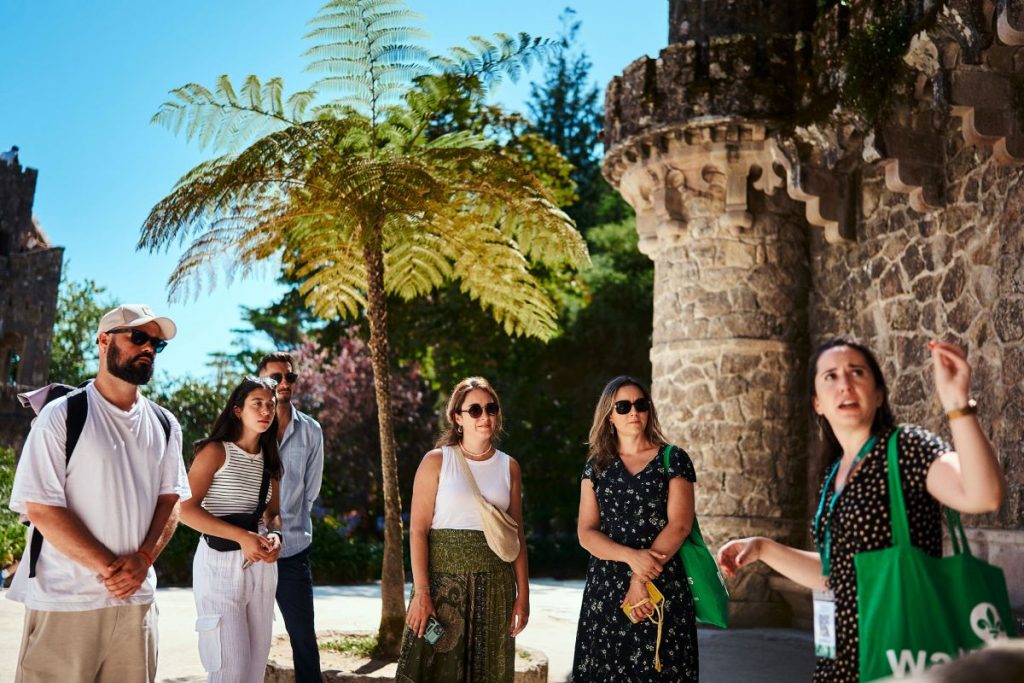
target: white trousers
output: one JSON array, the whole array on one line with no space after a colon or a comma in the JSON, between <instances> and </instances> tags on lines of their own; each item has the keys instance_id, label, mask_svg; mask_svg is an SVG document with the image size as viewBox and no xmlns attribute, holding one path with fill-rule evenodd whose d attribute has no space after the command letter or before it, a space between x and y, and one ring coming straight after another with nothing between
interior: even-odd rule
<instances>
[{"instance_id":1,"label":"white trousers","mask_svg":"<svg viewBox=\"0 0 1024 683\"><path fill-rule=\"evenodd\" d=\"M271 643L275 595L278 571L276 563L258 562L243 570L241 566L244 559L241 550L224 552L213 551L201 537L195 556L193 566L193 592L198 615L196 626L201 661L211 683L259 683L263 681Z\"/></svg>"}]
</instances>

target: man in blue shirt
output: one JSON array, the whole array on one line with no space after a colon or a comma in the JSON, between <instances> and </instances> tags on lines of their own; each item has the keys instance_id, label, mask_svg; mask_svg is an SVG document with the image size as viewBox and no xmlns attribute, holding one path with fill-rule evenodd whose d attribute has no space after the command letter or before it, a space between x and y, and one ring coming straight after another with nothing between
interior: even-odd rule
<instances>
[{"instance_id":1,"label":"man in blue shirt","mask_svg":"<svg viewBox=\"0 0 1024 683\"><path fill-rule=\"evenodd\" d=\"M291 642L297 683L322 682L319 654L314 623L313 593L310 559L312 536L311 508L320 491L324 464L323 434L319 422L293 407L292 398L297 379L292 356L282 351L263 356L258 367L259 377L269 377L277 382L277 400L278 440L284 472L281 483L280 510L283 529L282 548L278 563L278 582L276 597Z\"/></svg>"}]
</instances>

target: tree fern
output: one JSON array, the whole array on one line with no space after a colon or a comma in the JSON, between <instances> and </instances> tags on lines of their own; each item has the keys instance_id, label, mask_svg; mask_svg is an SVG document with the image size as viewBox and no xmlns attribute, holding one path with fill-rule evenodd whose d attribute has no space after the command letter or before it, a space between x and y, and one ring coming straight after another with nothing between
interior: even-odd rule
<instances>
[{"instance_id":1,"label":"tree fern","mask_svg":"<svg viewBox=\"0 0 1024 683\"><path fill-rule=\"evenodd\" d=\"M532 263L577 266L587 262L586 244L540 179L517 158L483 136L453 127L438 131L437 122L469 93L478 98L503 78L517 79L533 60L555 48L554 43L522 34L471 38L468 45L438 56L427 53L417 17L399 0L331 0L310 23L309 71L320 77L312 88L286 96L283 81L248 76L239 87L222 75L211 89L192 82L174 90L152 120L219 155L191 169L151 211L143 226L139 247L153 250L188 244L168 282L172 298L197 296L224 278L248 275L256 265L270 262L301 281L300 291L316 315L327 318L367 316L379 407L386 518L381 648L395 655L404 628L400 514L390 410L386 294L409 298L423 296L451 281L489 312L507 333L549 339L557 333L557 309L530 268Z\"/></svg>"}]
</instances>

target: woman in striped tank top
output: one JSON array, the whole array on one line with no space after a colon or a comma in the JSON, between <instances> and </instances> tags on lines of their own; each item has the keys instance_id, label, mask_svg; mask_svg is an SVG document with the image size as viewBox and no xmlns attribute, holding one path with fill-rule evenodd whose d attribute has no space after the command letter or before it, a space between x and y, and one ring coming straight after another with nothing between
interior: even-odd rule
<instances>
[{"instance_id":1,"label":"woman in striped tank top","mask_svg":"<svg viewBox=\"0 0 1024 683\"><path fill-rule=\"evenodd\" d=\"M227 405L215 421L210 436L197 442L188 477L193 497L182 504L180 520L203 534L195 555L193 570L193 590L198 613L197 626L201 661L211 682L245 683L263 681L270 644L277 575L276 562L281 546L279 507L279 483L283 471L277 445L275 383L272 379L247 376L232 392Z\"/></svg>"}]
</instances>

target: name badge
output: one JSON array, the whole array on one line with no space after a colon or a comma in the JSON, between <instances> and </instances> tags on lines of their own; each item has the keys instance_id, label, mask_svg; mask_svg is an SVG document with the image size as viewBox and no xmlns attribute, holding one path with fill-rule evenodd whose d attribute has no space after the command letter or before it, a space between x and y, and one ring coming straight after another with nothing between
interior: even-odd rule
<instances>
[{"instance_id":1,"label":"name badge","mask_svg":"<svg viewBox=\"0 0 1024 683\"><path fill-rule=\"evenodd\" d=\"M814 591L813 598L814 632L815 656L820 657L834 659L836 655L835 616L835 600L833 591L827 590L825 591Z\"/></svg>"}]
</instances>

